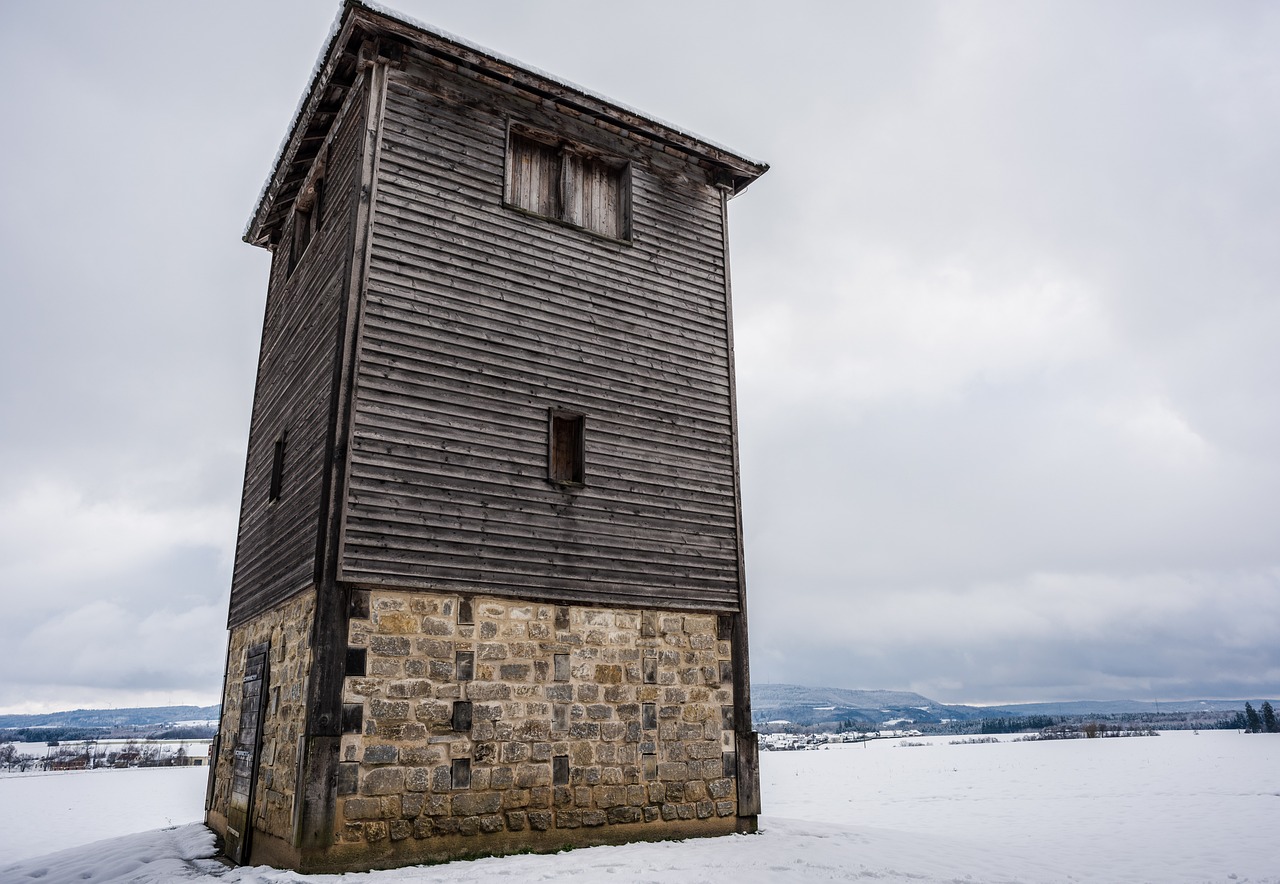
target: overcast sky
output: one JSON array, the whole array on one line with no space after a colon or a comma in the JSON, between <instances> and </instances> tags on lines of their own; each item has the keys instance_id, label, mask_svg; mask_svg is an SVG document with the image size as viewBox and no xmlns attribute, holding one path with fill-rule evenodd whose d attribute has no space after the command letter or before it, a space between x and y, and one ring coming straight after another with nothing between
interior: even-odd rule
<instances>
[{"instance_id":1,"label":"overcast sky","mask_svg":"<svg viewBox=\"0 0 1280 884\"><path fill-rule=\"evenodd\" d=\"M774 167L730 206L753 680L917 691L943 702L1280 696L1280 7L1273 3L539 3L396 0L398 10L705 135ZM0 600L0 711L218 701L244 454L270 254L239 239L338 6L332 1L190 3L117 1L0 4Z\"/></svg>"}]
</instances>

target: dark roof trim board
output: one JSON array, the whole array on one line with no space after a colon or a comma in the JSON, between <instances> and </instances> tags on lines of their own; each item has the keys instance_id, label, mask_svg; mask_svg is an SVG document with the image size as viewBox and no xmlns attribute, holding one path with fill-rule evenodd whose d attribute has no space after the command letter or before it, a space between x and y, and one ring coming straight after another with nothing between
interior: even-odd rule
<instances>
[{"instance_id":1,"label":"dark roof trim board","mask_svg":"<svg viewBox=\"0 0 1280 884\"><path fill-rule=\"evenodd\" d=\"M364 0L345 0L315 67L314 72L244 234L245 242L266 247L273 241L350 87L358 80L360 47L367 38L387 37L407 41L448 67L459 67L505 91L523 94L539 103L648 144L652 149L679 156L716 174L738 194L768 169L767 164L754 161L701 137L599 95Z\"/></svg>"}]
</instances>

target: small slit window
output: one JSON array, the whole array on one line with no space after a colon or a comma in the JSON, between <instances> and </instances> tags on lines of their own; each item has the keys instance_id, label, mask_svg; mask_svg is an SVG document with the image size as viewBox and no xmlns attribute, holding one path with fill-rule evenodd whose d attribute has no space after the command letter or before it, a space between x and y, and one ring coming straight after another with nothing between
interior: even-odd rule
<instances>
[{"instance_id":1,"label":"small slit window","mask_svg":"<svg viewBox=\"0 0 1280 884\"><path fill-rule=\"evenodd\" d=\"M505 198L508 206L572 225L614 239L629 239L629 168L626 163L596 155L576 145L539 139L513 129L509 136L507 177Z\"/></svg>"},{"instance_id":2,"label":"small slit window","mask_svg":"<svg viewBox=\"0 0 1280 884\"><path fill-rule=\"evenodd\" d=\"M279 500L282 490L283 475L287 433L282 431L275 441L273 451L268 500L272 502Z\"/></svg>"},{"instance_id":3,"label":"small slit window","mask_svg":"<svg viewBox=\"0 0 1280 884\"><path fill-rule=\"evenodd\" d=\"M551 409L549 420L549 480L557 484L568 486L582 486L585 481L585 419L583 415Z\"/></svg>"}]
</instances>

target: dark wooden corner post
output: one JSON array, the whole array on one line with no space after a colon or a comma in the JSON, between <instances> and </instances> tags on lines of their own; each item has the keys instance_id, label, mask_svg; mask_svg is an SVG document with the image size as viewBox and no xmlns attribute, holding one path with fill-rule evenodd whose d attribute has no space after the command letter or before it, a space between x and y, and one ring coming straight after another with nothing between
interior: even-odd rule
<instances>
[{"instance_id":1,"label":"dark wooden corner post","mask_svg":"<svg viewBox=\"0 0 1280 884\"><path fill-rule=\"evenodd\" d=\"M738 588L738 611L731 615L732 668L733 676L735 751L737 778L738 813L743 831L754 831L757 817L761 811L757 736L753 728L751 705L744 545L739 453L732 309L732 293L729 258L728 219L728 200L733 194L732 178L716 182L720 193L729 393L737 542Z\"/></svg>"},{"instance_id":2,"label":"dark wooden corner post","mask_svg":"<svg viewBox=\"0 0 1280 884\"><path fill-rule=\"evenodd\" d=\"M366 40L359 53L364 83L351 91L365 95L365 125L357 158L356 195L346 267L345 294L340 309L328 449L316 574L317 595L312 646L311 676L308 687L307 725L300 760L295 811L294 846L306 853L330 847L335 832L336 780L342 732L342 707L351 587L339 579L353 396L361 330L361 315L366 283L386 90L388 61L376 42Z\"/></svg>"}]
</instances>

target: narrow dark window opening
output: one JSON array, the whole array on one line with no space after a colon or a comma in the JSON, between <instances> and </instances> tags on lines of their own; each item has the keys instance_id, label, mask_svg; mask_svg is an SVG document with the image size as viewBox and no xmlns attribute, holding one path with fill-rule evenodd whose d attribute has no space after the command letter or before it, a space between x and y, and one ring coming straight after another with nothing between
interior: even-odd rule
<instances>
[{"instance_id":1,"label":"narrow dark window opening","mask_svg":"<svg viewBox=\"0 0 1280 884\"><path fill-rule=\"evenodd\" d=\"M466 789L470 788L471 780L470 758L460 758L452 760L451 773L451 786L455 789Z\"/></svg>"},{"instance_id":2,"label":"narrow dark window opening","mask_svg":"<svg viewBox=\"0 0 1280 884\"><path fill-rule=\"evenodd\" d=\"M314 195L311 212L312 234L318 232L323 221L325 205L324 198L324 186L325 182L324 178L317 178L314 183L313 187Z\"/></svg>"},{"instance_id":3,"label":"narrow dark window opening","mask_svg":"<svg viewBox=\"0 0 1280 884\"><path fill-rule=\"evenodd\" d=\"M275 502L281 497L287 431L282 431L275 441L274 445L269 492L269 501Z\"/></svg>"},{"instance_id":4,"label":"narrow dark window opening","mask_svg":"<svg viewBox=\"0 0 1280 884\"><path fill-rule=\"evenodd\" d=\"M355 619L369 619L370 615L370 592L367 590L355 590L351 593L349 605L349 617Z\"/></svg>"},{"instance_id":5,"label":"narrow dark window opening","mask_svg":"<svg viewBox=\"0 0 1280 884\"><path fill-rule=\"evenodd\" d=\"M342 723L342 732L345 734L361 734L363 727L363 704L343 704Z\"/></svg>"},{"instance_id":6,"label":"narrow dark window opening","mask_svg":"<svg viewBox=\"0 0 1280 884\"><path fill-rule=\"evenodd\" d=\"M549 414L549 480L557 484L568 486L582 486L585 481L585 419L584 415L552 409Z\"/></svg>"},{"instance_id":7,"label":"narrow dark window opening","mask_svg":"<svg viewBox=\"0 0 1280 884\"><path fill-rule=\"evenodd\" d=\"M455 657L455 668L456 680L460 682L471 681L474 677L474 651L457 651Z\"/></svg>"},{"instance_id":8,"label":"narrow dark window opening","mask_svg":"<svg viewBox=\"0 0 1280 884\"><path fill-rule=\"evenodd\" d=\"M354 795L358 793L359 762L341 762L338 766L338 774L336 784L336 792L340 796Z\"/></svg>"},{"instance_id":9,"label":"narrow dark window opening","mask_svg":"<svg viewBox=\"0 0 1280 884\"><path fill-rule=\"evenodd\" d=\"M472 724L472 716L473 710L471 701L455 701L453 705L452 714L452 730L456 732L466 732L471 730Z\"/></svg>"},{"instance_id":10,"label":"narrow dark window opening","mask_svg":"<svg viewBox=\"0 0 1280 884\"><path fill-rule=\"evenodd\" d=\"M367 673L367 649L363 648L348 648L346 655L345 675L349 676L365 676Z\"/></svg>"},{"instance_id":11,"label":"narrow dark window opening","mask_svg":"<svg viewBox=\"0 0 1280 884\"><path fill-rule=\"evenodd\" d=\"M558 755L553 757L553 785L567 785L569 782L569 759L567 755Z\"/></svg>"}]
</instances>

